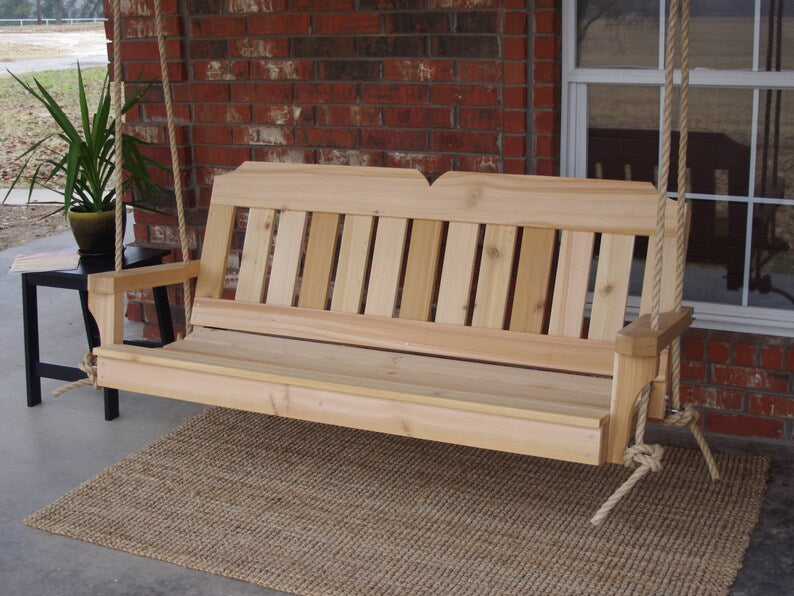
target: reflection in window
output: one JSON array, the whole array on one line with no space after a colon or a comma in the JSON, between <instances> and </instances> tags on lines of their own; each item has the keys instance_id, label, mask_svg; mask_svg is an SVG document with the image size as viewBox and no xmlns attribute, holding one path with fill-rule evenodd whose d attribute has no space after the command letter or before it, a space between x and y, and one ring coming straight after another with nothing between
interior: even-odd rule
<instances>
[{"instance_id":1,"label":"reflection in window","mask_svg":"<svg viewBox=\"0 0 794 596\"><path fill-rule=\"evenodd\" d=\"M757 144L756 183L755 196L767 198L794 198L794 91L768 90L761 90Z\"/></svg>"},{"instance_id":2,"label":"reflection in window","mask_svg":"<svg viewBox=\"0 0 794 596\"><path fill-rule=\"evenodd\" d=\"M787 205L756 204L754 208L752 245L749 287L749 305L754 306L789 308L794 304L794 207Z\"/></svg>"},{"instance_id":3,"label":"reflection in window","mask_svg":"<svg viewBox=\"0 0 794 596\"><path fill-rule=\"evenodd\" d=\"M691 6L690 54L692 68L728 69L751 69L753 62L754 2L743 0L693 0ZM676 55L676 64L680 64L680 57Z\"/></svg>"},{"instance_id":4,"label":"reflection in window","mask_svg":"<svg viewBox=\"0 0 794 596\"><path fill-rule=\"evenodd\" d=\"M577 4L577 65L589 67L656 67L658 63L659 25L659 9L655 3L644 0L579 0Z\"/></svg>"},{"instance_id":5,"label":"reflection in window","mask_svg":"<svg viewBox=\"0 0 794 596\"><path fill-rule=\"evenodd\" d=\"M794 69L794 3L783 0L762 0L761 8L759 70L773 71L790 70Z\"/></svg>"}]
</instances>

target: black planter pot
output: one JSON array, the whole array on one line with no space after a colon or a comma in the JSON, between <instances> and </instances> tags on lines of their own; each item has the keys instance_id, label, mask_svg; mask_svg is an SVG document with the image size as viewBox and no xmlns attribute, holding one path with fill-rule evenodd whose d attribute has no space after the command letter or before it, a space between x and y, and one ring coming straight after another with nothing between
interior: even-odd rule
<instances>
[{"instance_id":1,"label":"black planter pot","mask_svg":"<svg viewBox=\"0 0 794 596\"><path fill-rule=\"evenodd\" d=\"M102 257L115 254L115 211L93 212L79 212L69 210L68 219L81 256L93 257ZM126 213L122 212L123 228L126 223Z\"/></svg>"}]
</instances>

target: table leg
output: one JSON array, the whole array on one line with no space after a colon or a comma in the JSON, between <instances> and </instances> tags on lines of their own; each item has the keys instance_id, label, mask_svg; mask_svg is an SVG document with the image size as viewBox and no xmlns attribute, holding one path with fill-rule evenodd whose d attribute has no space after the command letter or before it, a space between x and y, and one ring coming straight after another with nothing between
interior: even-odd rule
<instances>
[{"instance_id":1,"label":"table leg","mask_svg":"<svg viewBox=\"0 0 794 596\"><path fill-rule=\"evenodd\" d=\"M100 334L96 323L88 308L88 292L80 289L79 294L88 343L89 351L100 345ZM103 388L104 402L104 417L107 422L118 417L120 412L119 405L118 390L111 388Z\"/></svg>"},{"instance_id":2,"label":"table leg","mask_svg":"<svg viewBox=\"0 0 794 596\"><path fill-rule=\"evenodd\" d=\"M156 312L161 341L163 345L169 344L174 341L173 325L166 286L153 287L153 292Z\"/></svg>"},{"instance_id":3,"label":"table leg","mask_svg":"<svg viewBox=\"0 0 794 596\"><path fill-rule=\"evenodd\" d=\"M35 285L29 284L26 275L22 273L23 319L25 354L25 362L27 397L27 406L32 407L41 403L41 380L37 369L40 359L38 324L37 291Z\"/></svg>"}]
</instances>

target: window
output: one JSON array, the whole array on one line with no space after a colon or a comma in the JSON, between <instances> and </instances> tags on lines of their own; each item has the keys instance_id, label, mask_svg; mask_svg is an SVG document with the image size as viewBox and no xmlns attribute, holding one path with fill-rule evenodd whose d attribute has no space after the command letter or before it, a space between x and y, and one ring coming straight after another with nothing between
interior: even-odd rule
<instances>
[{"instance_id":1,"label":"window","mask_svg":"<svg viewBox=\"0 0 794 596\"><path fill-rule=\"evenodd\" d=\"M764 333L794 335L794 4L778 0L692 0L689 155L686 179L693 215L689 242L684 301L695 306L702 326ZM656 181L660 148L664 39L669 3L644 0L563 0L563 115L562 172L566 175ZM678 125L674 123L670 195L676 197Z\"/></svg>"}]
</instances>

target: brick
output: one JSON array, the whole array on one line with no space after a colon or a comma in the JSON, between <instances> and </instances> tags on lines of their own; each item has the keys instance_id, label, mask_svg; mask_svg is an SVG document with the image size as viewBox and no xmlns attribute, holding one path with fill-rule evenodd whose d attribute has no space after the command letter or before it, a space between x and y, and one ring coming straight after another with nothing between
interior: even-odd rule
<instances>
[{"instance_id":1,"label":"brick","mask_svg":"<svg viewBox=\"0 0 794 596\"><path fill-rule=\"evenodd\" d=\"M242 38L230 40L229 54L233 56L248 58L258 58L289 57L289 43L287 39L269 38Z\"/></svg>"},{"instance_id":2,"label":"brick","mask_svg":"<svg viewBox=\"0 0 794 596\"><path fill-rule=\"evenodd\" d=\"M360 37L356 39L356 44L358 55L364 57L422 57L427 55L426 46L426 37L422 36L391 36L382 35L375 37Z\"/></svg>"},{"instance_id":3,"label":"brick","mask_svg":"<svg viewBox=\"0 0 794 596\"><path fill-rule=\"evenodd\" d=\"M239 82L231 85L231 98L233 102L273 102L282 103L292 101L292 90L290 84L278 83Z\"/></svg>"},{"instance_id":4,"label":"brick","mask_svg":"<svg viewBox=\"0 0 794 596\"><path fill-rule=\"evenodd\" d=\"M687 381L694 381L703 383L706 382L707 371L706 364L707 363L701 362L681 361L681 379Z\"/></svg>"},{"instance_id":5,"label":"brick","mask_svg":"<svg viewBox=\"0 0 794 596\"><path fill-rule=\"evenodd\" d=\"M358 86L354 84L344 83L303 83L294 85L295 97L295 101L299 103L352 103L356 101Z\"/></svg>"},{"instance_id":6,"label":"brick","mask_svg":"<svg viewBox=\"0 0 794 596\"><path fill-rule=\"evenodd\" d=\"M251 118L251 109L249 105L230 104L220 103L198 103L194 105L195 121L203 123L229 123L229 124L250 122Z\"/></svg>"},{"instance_id":7,"label":"brick","mask_svg":"<svg viewBox=\"0 0 794 596\"><path fill-rule=\"evenodd\" d=\"M504 65L504 83L508 85L524 85L527 81L527 70L524 62L506 62Z\"/></svg>"},{"instance_id":8,"label":"brick","mask_svg":"<svg viewBox=\"0 0 794 596\"><path fill-rule=\"evenodd\" d=\"M526 133L527 127L526 113L523 111L505 111L503 114L503 129L506 132L521 133ZM543 154L550 157L553 154ZM537 151L537 145L536 147L536 153Z\"/></svg>"},{"instance_id":9,"label":"brick","mask_svg":"<svg viewBox=\"0 0 794 596\"><path fill-rule=\"evenodd\" d=\"M250 152L248 148L244 147L216 146L198 145L194 147L195 159L197 163L207 165L232 165L237 166L241 163L250 159Z\"/></svg>"},{"instance_id":10,"label":"brick","mask_svg":"<svg viewBox=\"0 0 794 596\"><path fill-rule=\"evenodd\" d=\"M142 114L140 119L149 122L166 122L166 112L165 107L162 103L154 104L145 103L138 106L142 109ZM176 125L185 125L189 124L191 120L190 115L190 106L183 104L177 104L173 106L174 108L174 117Z\"/></svg>"},{"instance_id":11,"label":"brick","mask_svg":"<svg viewBox=\"0 0 794 596\"><path fill-rule=\"evenodd\" d=\"M458 169L462 171L467 171L491 173L498 173L502 171L502 161L498 156L490 155L462 155L458 157Z\"/></svg>"},{"instance_id":12,"label":"brick","mask_svg":"<svg viewBox=\"0 0 794 596\"><path fill-rule=\"evenodd\" d=\"M503 159L503 172L505 173L523 175L528 173L527 168L527 162L523 159Z\"/></svg>"},{"instance_id":13,"label":"brick","mask_svg":"<svg viewBox=\"0 0 794 596\"><path fill-rule=\"evenodd\" d=\"M338 61L319 61L317 64L317 79L348 81L358 81L377 80L381 78L381 62L376 60L342 60Z\"/></svg>"},{"instance_id":14,"label":"brick","mask_svg":"<svg viewBox=\"0 0 794 596\"><path fill-rule=\"evenodd\" d=\"M427 103L429 95L427 87L418 85L376 84L365 84L361 85L361 100L365 103L372 103L398 105L403 104L420 104Z\"/></svg>"},{"instance_id":15,"label":"brick","mask_svg":"<svg viewBox=\"0 0 794 596\"><path fill-rule=\"evenodd\" d=\"M527 107L527 91L525 87L509 87L504 89L504 107L507 109L522 109Z\"/></svg>"},{"instance_id":16,"label":"brick","mask_svg":"<svg viewBox=\"0 0 794 596\"><path fill-rule=\"evenodd\" d=\"M175 102L195 102L199 101L220 102L226 102L230 99L229 84L221 82L215 83L201 83L189 82L191 83L178 84L174 85L172 91L173 98Z\"/></svg>"},{"instance_id":17,"label":"brick","mask_svg":"<svg viewBox=\"0 0 794 596\"><path fill-rule=\"evenodd\" d=\"M504 46L504 58L508 60L525 60L528 55L526 38L520 37L506 37L503 42Z\"/></svg>"},{"instance_id":18,"label":"brick","mask_svg":"<svg viewBox=\"0 0 794 596\"><path fill-rule=\"evenodd\" d=\"M525 135L504 135L503 142L503 153L505 156L516 157L522 157L526 155L526 139Z\"/></svg>"},{"instance_id":19,"label":"brick","mask_svg":"<svg viewBox=\"0 0 794 596\"><path fill-rule=\"evenodd\" d=\"M213 184L215 177L232 171L232 169L228 167L216 167L198 166L196 169L196 180L198 184L208 186Z\"/></svg>"},{"instance_id":20,"label":"brick","mask_svg":"<svg viewBox=\"0 0 794 596\"><path fill-rule=\"evenodd\" d=\"M311 23L309 15L301 14L279 14L273 15L268 14L248 17L250 35L308 35L311 31Z\"/></svg>"},{"instance_id":21,"label":"brick","mask_svg":"<svg viewBox=\"0 0 794 596\"><path fill-rule=\"evenodd\" d=\"M252 157L254 160L261 161L285 163L314 163L314 150L295 149L283 148L279 147L271 148L259 146L252 147Z\"/></svg>"},{"instance_id":22,"label":"brick","mask_svg":"<svg viewBox=\"0 0 794 596\"><path fill-rule=\"evenodd\" d=\"M386 126L402 127L425 128L451 128L453 125L453 108L429 108L407 107L392 107L388 106L383 109Z\"/></svg>"},{"instance_id":23,"label":"brick","mask_svg":"<svg viewBox=\"0 0 794 596\"><path fill-rule=\"evenodd\" d=\"M726 414L715 412L708 412L708 430L711 432L741 436L747 436L774 439L783 439L785 425L783 420L768 418L762 418L733 414Z\"/></svg>"},{"instance_id":24,"label":"brick","mask_svg":"<svg viewBox=\"0 0 794 596\"><path fill-rule=\"evenodd\" d=\"M219 14L225 4L225 0L186 0L186 7L190 15L200 15Z\"/></svg>"},{"instance_id":25,"label":"brick","mask_svg":"<svg viewBox=\"0 0 794 596\"><path fill-rule=\"evenodd\" d=\"M245 35L247 32L246 18L225 16L214 16L212 17L198 17L190 19L191 29L191 35L195 37L210 37L227 38Z\"/></svg>"},{"instance_id":26,"label":"brick","mask_svg":"<svg viewBox=\"0 0 794 596\"><path fill-rule=\"evenodd\" d=\"M144 224L135 222L133 225L133 229L135 240L135 242L148 242L148 227Z\"/></svg>"},{"instance_id":27,"label":"brick","mask_svg":"<svg viewBox=\"0 0 794 596\"><path fill-rule=\"evenodd\" d=\"M195 80L247 80L249 75L249 63L246 61L224 60L215 60L211 61L193 61L193 76Z\"/></svg>"},{"instance_id":28,"label":"brick","mask_svg":"<svg viewBox=\"0 0 794 596\"><path fill-rule=\"evenodd\" d=\"M127 306L125 310L125 316L128 320L137 322L141 322L143 319L143 306L141 303L133 302L128 302Z\"/></svg>"},{"instance_id":29,"label":"brick","mask_svg":"<svg viewBox=\"0 0 794 596\"><path fill-rule=\"evenodd\" d=\"M541 33L554 34L559 32L560 28L560 23L558 13L557 11L535 11L533 15L533 29L535 33Z\"/></svg>"},{"instance_id":30,"label":"brick","mask_svg":"<svg viewBox=\"0 0 794 596\"><path fill-rule=\"evenodd\" d=\"M386 60L384 63L384 78L388 80L397 80L431 82L448 81L452 80L453 68L453 62L450 60Z\"/></svg>"},{"instance_id":31,"label":"brick","mask_svg":"<svg viewBox=\"0 0 794 596\"><path fill-rule=\"evenodd\" d=\"M533 173L537 175L541 175L554 176L559 175L559 162L555 159L536 159Z\"/></svg>"},{"instance_id":32,"label":"brick","mask_svg":"<svg viewBox=\"0 0 794 596\"><path fill-rule=\"evenodd\" d=\"M682 357L687 360L703 360L705 353L705 346L707 338L709 334L708 330L698 329L691 329L686 332L683 338L681 346L682 348Z\"/></svg>"},{"instance_id":33,"label":"brick","mask_svg":"<svg viewBox=\"0 0 794 596\"><path fill-rule=\"evenodd\" d=\"M534 38L533 49L533 57L537 60L556 60L561 54L561 47L560 38L557 36L550 36L546 37L542 36L538 36Z\"/></svg>"},{"instance_id":34,"label":"brick","mask_svg":"<svg viewBox=\"0 0 794 596\"><path fill-rule=\"evenodd\" d=\"M392 167L419 169L425 176L438 176L449 170L453 169L453 159L451 155L411 152L386 152L386 166Z\"/></svg>"},{"instance_id":35,"label":"brick","mask_svg":"<svg viewBox=\"0 0 794 596\"><path fill-rule=\"evenodd\" d=\"M194 144L208 144L212 145L223 144L231 144L232 140L232 131L230 127L226 125L201 125L197 124L192 127L192 139Z\"/></svg>"},{"instance_id":36,"label":"brick","mask_svg":"<svg viewBox=\"0 0 794 596\"><path fill-rule=\"evenodd\" d=\"M553 157L559 154L559 136L555 135L535 135L534 152L535 156L546 157Z\"/></svg>"},{"instance_id":37,"label":"brick","mask_svg":"<svg viewBox=\"0 0 794 596\"><path fill-rule=\"evenodd\" d=\"M125 80L147 81L161 80L161 68L159 62L129 62L123 65ZM179 82L186 79L186 66L184 62L169 62L167 65L169 77L174 82Z\"/></svg>"},{"instance_id":38,"label":"brick","mask_svg":"<svg viewBox=\"0 0 794 596\"><path fill-rule=\"evenodd\" d=\"M288 10L296 12L317 11L352 11L354 7L354 0L323 0L319 2L316 0L288 0Z\"/></svg>"},{"instance_id":39,"label":"brick","mask_svg":"<svg viewBox=\"0 0 794 596\"><path fill-rule=\"evenodd\" d=\"M286 0L226 0L226 7L227 13L231 14L242 13L246 14L263 13L282 11L286 10Z\"/></svg>"},{"instance_id":40,"label":"brick","mask_svg":"<svg viewBox=\"0 0 794 596\"><path fill-rule=\"evenodd\" d=\"M426 11L422 12L391 13L383 16L384 32L389 33L446 33L450 31L451 27L450 20L451 14L446 12L435 12Z\"/></svg>"},{"instance_id":41,"label":"brick","mask_svg":"<svg viewBox=\"0 0 794 596\"><path fill-rule=\"evenodd\" d=\"M293 145L293 139L292 129L281 126L237 126L232 129L233 136L232 143L239 145Z\"/></svg>"},{"instance_id":42,"label":"brick","mask_svg":"<svg viewBox=\"0 0 794 596\"><path fill-rule=\"evenodd\" d=\"M464 9L487 8L498 8L499 4L499 0L429 0L429 8L460 8Z\"/></svg>"},{"instance_id":43,"label":"brick","mask_svg":"<svg viewBox=\"0 0 794 596\"><path fill-rule=\"evenodd\" d=\"M498 13L495 11L474 11L472 12L457 12L455 22L455 31L459 33L498 33L499 24Z\"/></svg>"},{"instance_id":44,"label":"brick","mask_svg":"<svg viewBox=\"0 0 794 596\"><path fill-rule=\"evenodd\" d=\"M786 352L785 369L789 372L794 372L794 347L789 347Z\"/></svg>"},{"instance_id":45,"label":"brick","mask_svg":"<svg viewBox=\"0 0 794 596\"><path fill-rule=\"evenodd\" d=\"M498 153L499 149L499 134L487 132L440 131L434 134L434 142L433 149L443 151L451 151L471 153Z\"/></svg>"},{"instance_id":46,"label":"brick","mask_svg":"<svg viewBox=\"0 0 794 596\"><path fill-rule=\"evenodd\" d=\"M362 10L381 10L385 11L390 10L407 10L425 8L426 0L359 0L359 8Z\"/></svg>"},{"instance_id":47,"label":"brick","mask_svg":"<svg viewBox=\"0 0 794 596\"><path fill-rule=\"evenodd\" d=\"M698 406L731 410L742 410L743 406L743 391L682 383L681 386L681 399L682 403L690 403Z\"/></svg>"},{"instance_id":48,"label":"brick","mask_svg":"<svg viewBox=\"0 0 794 596\"><path fill-rule=\"evenodd\" d=\"M312 62L307 60L259 60L251 62L251 80L308 80L312 79L314 74Z\"/></svg>"},{"instance_id":49,"label":"brick","mask_svg":"<svg viewBox=\"0 0 794 596\"><path fill-rule=\"evenodd\" d=\"M147 40L137 41L132 40L121 43L121 54L123 62L132 61L142 61L146 60L155 61L159 61L159 50L156 42ZM180 40L166 40L166 55L168 59L183 59L182 46Z\"/></svg>"},{"instance_id":50,"label":"brick","mask_svg":"<svg viewBox=\"0 0 794 596\"><path fill-rule=\"evenodd\" d=\"M715 334L709 339L706 352L708 361L715 363L727 363L730 361L731 353L731 336L728 334Z\"/></svg>"},{"instance_id":51,"label":"brick","mask_svg":"<svg viewBox=\"0 0 794 596\"><path fill-rule=\"evenodd\" d=\"M314 110L312 106L290 105L255 104L252 109L253 114L252 121L257 123L266 124L288 125L293 124L312 124L315 122L314 117Z\"/></svg>"},{"instance_id":52,"label":"brick","mask_svg":"<svg viewBox=\"0 0 794 596\"><path fill-rule=\"evenodd\" d=\"M228 57L228 47L227 40L223 39L200 39L190 41L188 46L189 50L189 56L193 59L200 59L204 58L213 59L222 59Z\"/></svg>"},{"instance_id":53,"label":"brick","mask_svg":"<svg viewBox=\"0 0 794 596\"><path fill-rule=\"evenodd\" d=\"M491 106L499 104L499 90L496 86L490 85L454 85L441 84L433 86L432 92L432 99L434 104L446 104L472 106Z\"/></svg>"},{"instance_id":54,"label":"brick","mask_svg":"<svg viewBox=\"0 0 794 596\"><path fill-rule=\"evenodd\" d=\"M295 132L295 140L296 144L306 147L330 147L353 148L358 145L358 136L356 130L335 128L298 127Z\"/></svg>"},{"instance_id":55,"label":"brick","mask_svg":"<svg viewBox=\"0 0 794 596\"><path fill-rule=\"evenodd\" d=\"M733 346L732 353L732 359L733 363L739 366L751 367L757 365L757 358L758 346L755 341L746 339L737 339Z\"/></svg>"},{"instance_id":56,"label":"brick","mask_svg":"<svg viewBox=\"0 0 794 596\"><path fill-rule=\"evenodd\" d=\"M314 28L313 33L317 35L340 34L359 34L378 33L380 25L377 13L343 13L341 14L320 14L313 17Z\"/></svg>"},{"instance_id":57,"label":"brick","mask_svg":"<svg viewBox=\"0 0 794 596\"><path fill-rule=\"evenodd\" d=\"M321 125L340 126L379 126L383 123L381 111L381 108L377 106L317 106L316 113L317 124Z\"/></svg>"},{"instance_id":58,"label":"brick","mask_svg":"<svg viewBox=\"0 0 794 596\"><path fill-rule=\"evenodd\" d=\"M362 129L361 146L367 148L388 149L421 151L429 149L429 132L420 130L391 130L379 128L381 129Z\"/></svg>"},{"instance_id":59,"label":"brick","mask_svg":"<svg viewBox=\"0 0 794 596\"><path fill-rule=\"evenodd\" d=\"M536 133L551 133L559 130L559 115L557 112L547 111L536 111L533 118L534 124L534 129Z\"/></svg>"},{"instance_id":60,"label":"brick","mask_svg":"<svg viewBox=\"0 0 794 596\"><path fill-rule=\"evenodd\" d=\"M794 396L790 395L784 396L779 396L751 393L749 396L749 411L754 414L778 417L794 418Z\"/></svg>"},{"instance_id":61,"label":"brick","mask_svg":"<svg viewBox=\"0 0 794 596\"><path fill-rule=\"evenodd\" d=\"M463 58L494 58L499 57L499 38L495 36L453 35L439 35L430 38L429 48L431 56Z\"/></svg>"},{"instance_id":62,"label":"brick","mask_svg":"<svg viewBox=\"0 0 794 596\"><path fill-rule=\"evenodd\" d=\"M787 391L789 379L787 374L783 373L772 373L759 369L720 365L716 364L712 366L712 382L719 385L750 388L774 392L783 393Z\"/></svg>"},{"instance_id":63,"label":"brick","mask_svg":"<svg viewBox=\"0 0 794 596\"><path fill-rule=\"evenodd\" d=\"M503 63L494 61L459 61L457 65L457 80L464 82L498 82L502 80L503 74Z\"/></svg>"},{"instance_id":64,"label":"brick","mask_svg":"<svg viewBox=\"0 0 794 596\"><path fill-rule=\"evenodd\" d=\"M335 165L368 166L378 166L382 165L382 157L379 151L340 150L335 149L324 149L318 150L317 163Z\"/></svg>"},{"instance_id":65,"label":"brick","mask_svg":"<svg viewBox=\"0 0 794 596\"><path fill-rule=\"evenodd\" d=\"M502 127L502 110L497 108L492 109L474 108L460 108L458 111L458 117L459 127L465 129L488 130L500 130Z\"/></svg>"},{"instance_id":66,"label":"brick","mask_svg":"<svg viewBox=\"0 0 794 596\"><path fill-rule=\"evenodd\" d=\"M560 105L560 86L544 86L535 84L533 87L533 107L540 108L551 108Z\"/></svg>"},{"instance_id":67,"label":"brick","mask_svg":"<svg viewBox=\"0 0 794 596\"><path fill-rule=\"evenodd\" d=\"M297 57L349 57L356 56L356 40L351 37L294 37L290 39L290 55Z\"/></svg>"},{"instance_id":68,"label":"brick","mask_svg":"<svg viewBox=\"0 0 794 596\"><path fill-rule=\"evenodd\" d=\"M527 24L527 16L525 12L509 12L505 14L504 23L504 33L507 35L526 35L528 31Z\"/></svg>"}]
</instances>

